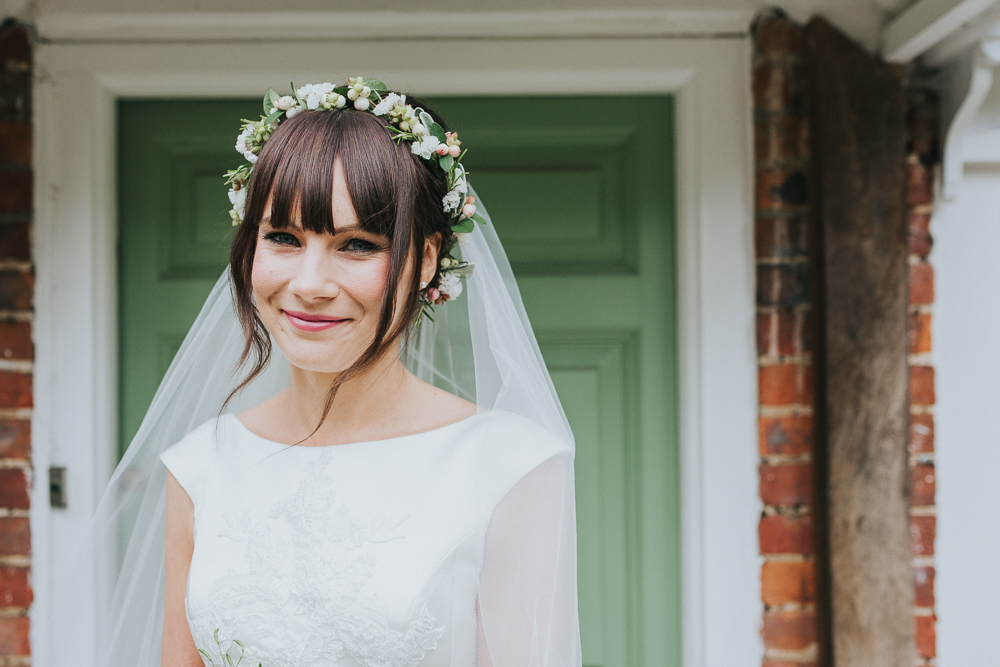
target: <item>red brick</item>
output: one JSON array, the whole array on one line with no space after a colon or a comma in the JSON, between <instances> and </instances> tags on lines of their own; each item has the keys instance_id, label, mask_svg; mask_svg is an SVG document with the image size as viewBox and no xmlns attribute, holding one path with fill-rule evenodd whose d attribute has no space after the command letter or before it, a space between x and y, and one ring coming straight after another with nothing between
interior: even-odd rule
<instances>
[{"instance_id":1,"label":"red brick","mask_svg":"<svg viewBox=\"0 0 1000 667\"><path fill-rule=\"evenodd\" d=\"M759 418L759 443L761 456L775 455L794 456L811 452L813 444L813 418L809 415L802 415L778 418Z\"/></svg>"},{"instance_id":2,"label":"red brick","mask_svg":"<svg viewBox=\"0 0 1000 667\"><path fill-rule=\"evenodd\" d=\"M5 214L28 212L32 209L32 173L24 170L0 170L0 213Z\"/></svg>"},{"instance_id":3,"label":"red brick","mask_svg":"<svg viewBox=\"0 0 1000 667\"><path fill-rule=\"evenodd\" d=\"M0 309L23 310L32 308L34 280L33 275L27 272L11 270L0 270Z\"/></svg>"},{"instance_id":4,"label":"red brick","mask_svg":"<svg viewBox=\"0 0 1000 667\"><path fill-rule=\"evenodd\" d=\"M936 534L936 518L932 516L915 516L911 518L911 541L914 556L930 556L934 554L934 542Z\"/></svg>"},{"instance_id":5,"label":"red brick","mask_svg":"<svg viewBox=\"0 0 1000 667\"><path fill-rule=\"evenodd\" d=\"M804 31L798 24L786 18L778 16L767 16L758 21L754 26L754 46L760 56L802 54L804 46Z\"/></svg>"},{"instance_id":6,"label":"red brick","mask_svg":"<svg viewBox=\"0 0 1000 667\"><path fill-rule=\"evenodd\" d=\"M761 578L762 597L764 604L770 607L792 603L805 604L814 602L816 597L816 584L815 567L813 562L766 561L762 567Z\"/></svg>"},{"instance_id":7,"label":"red brick","mask_svg":"<svg viewBox=\"0 0 1000 667\"><path fill-rule=\"evenodd\" d=\"M809 352L811 348L811 330L810 313L806 310L797 309L793 311L778 311L759 313L757 317L757 332L758 354L762 356L793 355L801 355Z\"/></svg>"},{"instance_id":8,"label":"red brick","mask_svg":"<svg viewBox=\"0 0 1000 667\"><path fill-rule=\"evenodd\" d=\"M31 604L33 596L28 577L28 569L24 567L0 567L0 607L25 607Z\"/></svg>"},{"instance_id":9,"label":"red brick","mask_svg":"<svg viewBox=\"0 0 1000 667\"><path fill-rule=\"evenodd\" d=\"M4 259L20 261L27 261L31 259L30 229L28 221L0 223L0 259Z\"/></svg>"},{"instance_id":10,"label":"red brick","mask_svg":"<svg viewBox=\"0 0 1000 667\"><path fill-rule=\"evenodd\" d=\"M30 420L0 419L0 458L30 459L31 450L30 431Z\"/></svg>"},{"instance_id":11,"label":"red brick","mask_svg":"<svg viewBox=\"0 0 1000 667\"><path fill-rule=\"evenodd\" d=\"M911 484L911 506L917 507L934 505L935 501L935 492L936 484L935 469L932 464L921 463L912 467L910 472Z\"/></svg>"},{"instance_id":12,"label":"red brick","mask_svg":"<svg viewBox=\"0 0 1000 667\"><path fill-rule=\"evenodd\" d=\"M31 551L30 534L30 523L27 517L0 517L0 555L30 555Z\"/></svg>"},{"instance_id":13,"label":"red brick","mask_svg":"<svg viewBox=\"0 0 1000 667\"><path fill-rule=\"evenodd\" d=\"M813 469L811 464L783 464L781 465L761 465L759 472L759 486L762 502L766 505L778 505L783 506L807 504L811 502L813 493Z\"/></svg>"},{"instance_id":14,"label":"red brick","mask_svg":"<svg viewBox=\"0 0 1000 667\"><path fill-rule=\"evenodd\" d=\"M31 164L31 125L27 123L0 119L0 162L10 162Z\"/></svg>"},{"instance_id":15,"label":"red brick","mask_svg":"<svg viewBox=\"0 0 1000 667\"><path fill-rule=\"evenodd\" d=\"M915 616L916 628L916 646L918 655L922 658L929 659L936 657L936 616Z\"/></svg>"},{"instance_id":16,"label":"red brick","mask_svg":"<svg viewBox=\"0 0 1000 667\"><path fill-rule=\"evenodd\" d=\"M911 453L934 452L934 424L933 415L925 414L920 415L912 415L910 419L910 435L909 450Z\"/></svg>"},{"instance_id":17,"label":"red brick","mask_svg":"<svg viewBox=\"0 0 1000 667\"><path fill-rule=\"evenodd\" d=\"M932 203L933 199L932 169L919 160L918 156L911 156L907 161L907 182L906 201L909 206Z\"/></svg>"},{"instance_id":18,"label":"red brick","mask_svg":"<svg viewBox=\"0 0 1000 667\"><path fill-rule=\"evenodd\" d=\"M25 62L31 62L31 41L26 29L22 26L12 23L0 30L0 62L7 60L19 60Z\"/></svg>"},{"instance_id":19,"label":"red brick","mask_svg":"<svg viewBox=\"0 0 1000 667\"><path fill-rule=\"evenodd\" d=\"M926 213L920 213L913 211L909 213L908 222L908 227L909 245L910 253L925 257L931 252L933 242L929 231L930 215Z\"/></svg>"},{"instance_id":20,"label":"red brick","mask_svg":"<svg viewBox=\"0 0 1000 667\"><path fill-rule=\"evenodd\" d=\"M804 169L758 169L756 175L756 205L758 209L777 210L783 210L788 209L799 210L808 203L808 180Z\"/></svg>"},{"instance_id":21,"label":"red brick","mask_svg":"<svg viewBox=\"0 0 1000 667\"><path fill-rule=\"evenodd\" d=\"M0 356L4 359L16 359L29 360L33 358L33 348L31 327L30 323L16 322L0 322Z\"/></svg>"},{"instance_id":22,"label":"red brick","mask_svg":"<svg viewBox=\"0 0 1000 667\"><path fill-rule=\"evenodd\" d=\"M934 584L936 574L934 567L914 567L915 599L914 604L918 607L933 607L935 603Z\"/></svg>"},{"instance_id":23,"label":"red brick","mask_svg":"<svg viewBox=\"0 0 1000 667\"><path fill-rule=\"evenodd\" d=\"M812 517L807 515L801 516L767 515L761 517L758 528L760 549L762 554L812 554L814 550L813 527Z\"/></svg>"},{"instance_id":24,"label":"red brick","mask_svg":"<svg viewBox=\"0 0 1000 667\"><path fill-rule=\"evenodd\" d=\"M30 630L29 619L25 617L15 617L13 618L0 618L0 656L29 655L30 649L29 634Z\"/></svg>"},{"instance_id":25,"label":"red brick","mask_svg":"<svg viewBox=\"0 0 1000 667\"><path fill-rule=\"evenodd\" d=\"M809 303L809 266L804 263L773 265L758 265L757 272L757 304L761 306L778 306L784 309L789 309Z\"/></svg>"},{"instance_id":26,"label":"red brick","mask_svg":"<svg viewBox=\"0 0 1000 667\"><path fill-rule=\"evenodd\" d=\"M933 367L925 366L910 366L910 398L911 404L918 405L933 405L936 399L935 392L935 372Z\"/></svg>"},{"instance_id":27,"label":"red brick","mask_svg":"<svg viewBox=\"0 0 1000 667\"><path fill-rule=\"evenodd\" d=\"M17 509L29 509L30 505L27 475L23 469L0 469L0 508Z\"/></svg>"},{"instance_id":28,"label":"red brick","mask_svg":"<svg viewBox=\"0 0 1000 667\"><path fill-rule=\"evenodd\" d=\"M797 404L811 405L813 398L813 382L811 366L796 364L778 364L759 367L759 399L761 404L772 406Z\"/></svg>"},{"instance_id":29,"label":"red brick","mask_svg":"<svg viewBox=\"0 0 1000 667\"><path fill-rule=\"evenodd\" d=\"M932 265L926 262L921 262L915 265L911 265L909 269L909 302L913 305L921 305L932 304L935 298L934 279L934 274Z\"/></svg>"},{"instance_id":30,"label":"red brick","mask_svg":"<svg viewBox=\"0 0 1000 667\"><path fill-rule=\"evenodd\" d=\"M809 144L808 123L801 117L789 115L779 115L762 118L755 123L755 158L758 163L782 163L801 162L809 158Z\"/></svg>"},{"instance_id":31,"label":"red brick","mask_svg":"<svg viewBox=\"0 0 1000 667\"><path fill-rule=\"evenodd\" d=\"M921 313L917 312L909 315L909 325L908 329L910 354L923 354L931 352L932 347L931 340L931 331L932 317L930 313Z\"/></svg>"},{"instance_id":32,"label":"red brick","mask_svg":"<svg viewBox=\"0 0 1000 667\"><path fill-rule=\"evenodd\" d=\"M762 214L758 216L755 225L755 241L756 257L761 258L779 258L802 257L807 255L809 251L809 233L807 219L805 213L786 213L788 214L770 215Z\"/></svg>"},{"instance_id":33,"label":"red brick","mask_svg":"<svg viewBox=\"0 0 1000 667\"><path fill-rule=\"evenodd\" d=\"M810 611L788 611L784 612L764 612L762 635L765 647L769 649L800 651L806 649L815 644L817 635L817 623L815 613Z\"/></svg>"},{"instance_id":34,"label":"red brick","mask_svg":"<svg viewBox=\"0 0 1000 667\"><path fill-rule=\"evenodd\" d=\"M0 372L0 408L25 408L32 407L32 376L27 374L11 372Z\"/></svg>"}]
</instances>

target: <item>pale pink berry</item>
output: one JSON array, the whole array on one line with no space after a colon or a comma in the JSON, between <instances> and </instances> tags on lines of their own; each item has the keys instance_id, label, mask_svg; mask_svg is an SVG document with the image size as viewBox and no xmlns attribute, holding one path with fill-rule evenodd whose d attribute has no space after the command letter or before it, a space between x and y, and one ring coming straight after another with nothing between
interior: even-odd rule
<instances>
[{"instance_id":1,"label":"pale pink berry","mask_svg":"<svg viewBox=\"0 0 1000 667\"><path fill-rule=\"evenodd\" d=\"M449 154L454 158L458 158L461 153L461 149L458 145L453 145L448 148Z\"/></svg>"},{"instance_id":2,"label":"pale pink berry","mask_svg":"<svg viewBox=\"0 0 1000 667\"><path fill-rule=\"evenodd\" d=\"M476 212L476 207L472 204L465 204L463 208L463 215L466 217L472 217Z\"/></svg>"},{"instance_id":3,"label":"pale pink berry","mask_svg":"<svg viewBox=\"0 0 1000 667\"><path fill-rule=\"evenodd\" d=\"M468 204L474 204L475 202L475 197L471 195L470 195L466 198L465 203Z\"/></svg>"},{"instance_id":4,"label":"pale pink berry","mask_svg":"<svg viewBox=\"0 0 1000 667\"><path fill-rule=\"evenodd\" d=\"M431 302L435 302L440 296L440 291L436 288L432 287L427 290L427 297Z\"/></svg>"},{"instance_id":5,"label":"pale pink berry","mask_svg":"<svg viewBox=\"0 0 1000 667\"><path fill-rule=\"evenodd\" d=\"M449 147L444 144L439 144L435 151L438 155L442 156L449 153Z\"/></svg>"}]
</instances>

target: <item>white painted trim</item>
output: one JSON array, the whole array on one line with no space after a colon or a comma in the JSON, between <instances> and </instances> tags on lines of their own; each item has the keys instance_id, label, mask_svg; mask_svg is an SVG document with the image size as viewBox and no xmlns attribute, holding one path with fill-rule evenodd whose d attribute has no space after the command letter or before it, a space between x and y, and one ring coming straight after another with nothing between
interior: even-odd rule
<instances>
[{"instance_id":1,"label":"white painted trim","mask_svg":"<svg viewBox=\"0 0 1000 667\"><path fill-rule=\"evenodd\" d=\"M951 200L956 198L963 179L965 162L964 145L966 131L979 112L993 85L993 66L978 48L970 54L968 87L954 116L948 123L942 162L944 199Z\"/></svg>"},{"instance_id":2,"label":"white painted trim","mask_svg":"<svg viewBox=\"0 0 1000 667\"><path fill-rule=\"evenodd\" d=\"M432 94L590 93L601 80L633 92L674 93L677 101L677 153L683 647L685 667L756 667L761 660L759 568L756 527L761 508L757 488L757 373L754 339L754 284L750 56L748 39L569 39L409 41L405 63L387 53L339 43L291 42L274 51L252 43L210 44L42 44L37 51L36 117L35 134L37 290L34 465L40 471L55 463L69 467L70 509L49 510L43 485L36 485L32 502L35 601L31 637L35 667L88 666L84 659L93 652L92 610L79 609L80 629L53 628L45 621L64 593L56 579L79 556L71 552L107 478L115 440L115 99L130 96L256 95L268 85L342 77L360 70L379 74L390 86ZM316 63L338 63L342 71L321 71ZM96 592L95 581L75 582Z\"/></svg>"},{"instance_id":3,"label":"white painted trim","mask_svg":"<svg viewBox=\"0 0 1000 667\"><path fill-rule=\"evenodd\" d=\"M905 63L926 51L946 38L965 24L997 4L997 0L918 0L887 25L882 36L882 54L890 62Z\"/></svg>"},{"instance_id":4,"label":"white painted trim","mask_svg":"<svg viewBox=\"0 0 1000 667\"><path fill-rule=\"evenodd\" d=\"M453 12L270 12L188 13L95 13L87 12L42 14L37 21L39 36L49 42L173 42L266 40L273 41L395 39L546 38L628 36L730 36L747 34L753 15L749 10L698 10L591 9L587 10L531 10L516 12L463 11ZM447 26L447 35L441 35L442 26Z\"/></svg>"}]
</instances>

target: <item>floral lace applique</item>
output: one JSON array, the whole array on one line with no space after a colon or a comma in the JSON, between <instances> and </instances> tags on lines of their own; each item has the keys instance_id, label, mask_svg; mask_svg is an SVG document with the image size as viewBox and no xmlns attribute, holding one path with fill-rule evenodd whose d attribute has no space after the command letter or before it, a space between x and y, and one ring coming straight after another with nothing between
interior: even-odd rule
<instances>
[{"instance_id":1,"label":"floral lace applique","mask_svg":"<svg viewBox=\"0 0 1000 667\"><path fill-rule=\"evenodd\" d=\"M272 507L267 521L255 521L251 513L225 515L226 527L217 536L246 544L244 553L245 571L237 572L234 568L214 583L207 600L188 607L189 622L196 645L224 664L220 650L241 653L234 640L245 643L244 664L267 667L302 667L316 663L333 665L346 654L365 667L415 667L433 649L444 632L425 606L403 631L390 627L385 613L373 599L362 599L360 591L376 572L377 559L373 545L405 537L399 530L406 517L392 521L379 512L367 520L356 517L346 503L338 501L335 480L324 472L333 454L326 450L315 462L295 493Z\"/></svg>"}]
</instances>

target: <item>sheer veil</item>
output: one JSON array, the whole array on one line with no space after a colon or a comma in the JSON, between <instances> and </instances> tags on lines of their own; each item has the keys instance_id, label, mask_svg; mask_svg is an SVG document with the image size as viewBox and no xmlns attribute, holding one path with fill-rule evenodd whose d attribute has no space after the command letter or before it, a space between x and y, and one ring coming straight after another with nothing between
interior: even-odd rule
<instances>
[{"instance_id":1,"label":"sheer veil","mask_svg":"<svg viewBox=\"0 0 1000 667\"><path fill-rule=\"evenodd\" d=\"M474 267L463 296L436 309L434 323L425 318L403 354L416 375L477 403L480 411L507 411L528 419L563 443L563 451L519 483L496 511L489 530L479 596L479 663L502 667L529 665L577 667L581 664L576 593L576 532L573 475L573 436L538 347L505 252L483 206L478 211L488 221L463 238L460 253ZM100 609L97 665L153 667L160 664L164 587L165 468L157 456L198 425L217 416L226 397L240 379L233 371L243 345L243 335L234 313L227 270L216 283L162 381L139 430L113 474L94 517L84 562L96 563ZM276 346L271 364L227 409L236 413L269 397L289 384L288 364ZM83 600L54 612L53 627L68 627L73 616L94 603ZM509 614L510 609L533 610L526 614Z\"/></svg>"}]
</instances>

